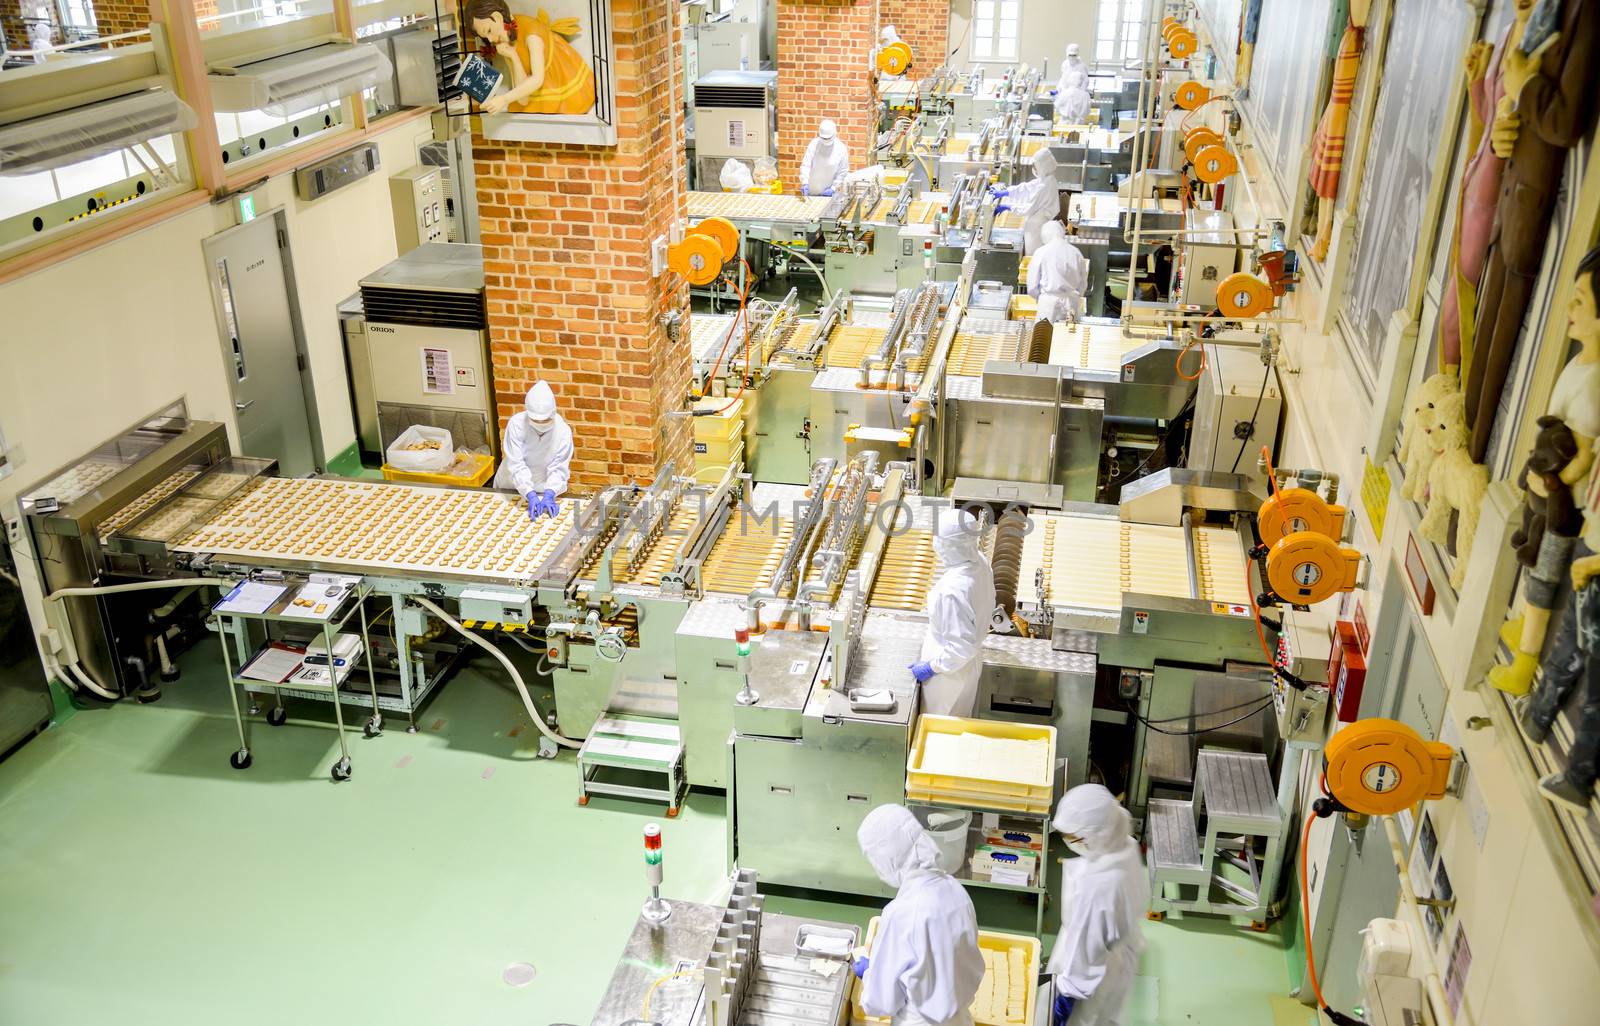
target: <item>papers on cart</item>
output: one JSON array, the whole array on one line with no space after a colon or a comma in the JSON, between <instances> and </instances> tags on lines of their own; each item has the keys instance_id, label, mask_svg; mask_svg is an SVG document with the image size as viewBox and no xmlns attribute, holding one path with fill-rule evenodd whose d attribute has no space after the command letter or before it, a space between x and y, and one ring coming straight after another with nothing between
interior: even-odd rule
<instances>
[{"instance_id":1,"label":"papers on cart","mask_svg":"<svg viewBox=\"0 0 1600 1026\"><path fill-rule=\"evenodd\" d=\"M302 665L306 651L304 647L280 642L269 642L238 673L239 678L274 684L285 683Z\"/></svg>"},{"instance_id":2,"label":"papers on cart","mask_svg":"<svg viewBox=\"0 0 1600 1026\"><path fill-rule=\"evenodd\" d=\"M213 612L225 614L253 614L258 615L266 612L287 589L284 585L274 584L251 580L243 580L214 605Z\"/></svg>"},{"instance_id":3,"label":"papers on cart","mask_svg":"<svg viewBox=\"0 0 1600 1026\"><path fill-rule=\"evenodd\" d=\"M323 620L331 618L354 586L359 583L360 578L355 576L314 572L307 583L301 587L284 611L286 617Z\"/></svg>"}]
</instances>

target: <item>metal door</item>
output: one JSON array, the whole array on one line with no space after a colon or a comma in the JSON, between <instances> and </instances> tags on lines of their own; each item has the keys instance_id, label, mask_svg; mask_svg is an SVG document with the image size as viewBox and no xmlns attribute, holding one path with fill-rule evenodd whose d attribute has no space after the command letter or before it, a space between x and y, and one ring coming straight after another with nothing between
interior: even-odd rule
<instances>
[{"instance_id":1,"label":"metal door","mask_svg":"<svg viewBox=\"0 0 1600 1026\"><path fill-rule=\"evenodd\" d=\"M280 210L204 240L203 245L242 455L277 459L284 476L300 476L317 471L322 463L310 416L309 388L304 376L305 362L288 259L287 234Z\"/></svg>"},{"instance_id":2,"label":"metal door","mask_svg":"<svg viewBox=\"0 0 1600 1026\"><path fill-rule=\"evenodd\" d=\"M1382 823L1374 818L1358 835L1336 822L1314 934L1321 987L1331 1007L1347 1012L1361 1002L1356 973L1364 930L1372 919L1395 916L1399 898L1397 873ZM1362 717L1387 717L1408 724L1426 739L1437 740L1443 721L1445 689L1421 623L1405 591L1411 585L1392 567L1384 591L1385 600L1373 640L1368 679L1360 712Z\"/></svg>"}]
</instances>

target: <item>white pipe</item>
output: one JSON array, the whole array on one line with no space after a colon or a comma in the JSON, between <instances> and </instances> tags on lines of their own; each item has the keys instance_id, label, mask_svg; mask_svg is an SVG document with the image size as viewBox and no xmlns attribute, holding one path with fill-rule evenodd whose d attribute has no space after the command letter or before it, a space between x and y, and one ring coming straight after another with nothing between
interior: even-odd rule
<instances>
[{"instance_id":1,"label":"white pipe","mask_svg":"<svg viewBox=\"0 0 1600 1026\"><path fill-rule=\"evenodd\" d=\"M800 259L812 269L824 291L825 297L825 302L832 302L833 294L822 271L818 268L816 264L804 254L795 249L785 249L788 254Z\"/></svg>"},{"instance_id":2,"label":"white pipe","mask_svg":"<svg viewBox=\"0 0 1600 1026\"><path fill-rule=\"evenodd\" d=\"M122 696L106 689L101 686L83 670L80 664L75 661L69 664L61 665L62 669L76 678L86 689L103 698L113 701L118 701Z\"/></svg>"},{"instance_id":3,"label":"white pipe","mask_svg":"<svg viewBox=\"0 0 1600 1026\"><path fill-rule=\"evenodd\" d=\"M457 632L489 653L505 667L512 679L523 703L534 724L542 734L560 746L576 749L581 747L581 743L558 734L548 728L533 702L524 682L516 668L503 653L466 628L437 605L422 596L411 596L410 600L428 610Z\"/></svg>"},{"instance_id":4,"label":"white pipe","mask_svg":"<svg viewBox=\"0 0 1600 1026\"><path fill-rule=\"evenodd\" d=\"M63 597L108 594L191 586L207 586L220 587L221 583L218 579L201 577L145 581L117 585L61 588L46 596L47 601L57 601Z\"/></svg>"},{"instance_id":5,"label":"white pipe","mask_svg":"<svg viewBox=\"0 0 1600 1026\"><path fill-rule=\"evenodd\" d=\"M1421 911L1409 879L1408 860L1404 843L1393 817L1383 816L1382 820L1397 873L1401 894L1402 906L1407 908L1408 917L1414 919L1418 929L1413 933L1417 938L1426 937L1426 933L1420 927ZM1434 1013L1435 1026L1455 1026L1445 990L1431 958L1426 952L1422 954L1428 969L1423 981Z\"/></svg>"}]
</instances>

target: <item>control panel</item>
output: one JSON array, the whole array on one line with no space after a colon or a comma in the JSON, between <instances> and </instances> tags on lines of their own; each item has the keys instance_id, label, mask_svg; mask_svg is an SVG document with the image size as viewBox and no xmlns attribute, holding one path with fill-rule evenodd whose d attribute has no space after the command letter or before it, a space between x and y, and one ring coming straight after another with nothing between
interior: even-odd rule
<instances>
[{"instance_id":1,"label":"control panel","mask_svg":"<svg viewBox=\"0 0 1600 1026\"><path fill-rule=\"evenodd\" d=\"M398 254L403 254L425 243L447 241L445 188L440 168L419 165L393 175L389 180Z\"/></svg>"}]
</instances>

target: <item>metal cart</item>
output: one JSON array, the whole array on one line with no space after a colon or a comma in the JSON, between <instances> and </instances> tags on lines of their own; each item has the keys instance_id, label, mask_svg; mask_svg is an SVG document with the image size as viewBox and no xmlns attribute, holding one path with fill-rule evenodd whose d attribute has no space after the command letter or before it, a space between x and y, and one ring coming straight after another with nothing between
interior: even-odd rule
<instances>
[{"instance_id":1,"label":"metal cart","mask_svg":"<svg viewBox=\"0 0 1600 1026\"><path fill-rule=\"evenodd\" d=\"M213 607L213 616L221 641L224 665L229 681L229 691L240 739L240 747L229 759L235 769L246 769L251 763L250 726L240 704L239 691L273 694L275 706L267 715L268 725L281 726L288 720L282 701L284 691L326 694L333 707L342 757L330 769L335 782L350 779L351 761L346 739L340 691L355 668L356 657L365 660L372 711L362 730L367 737L377 737L382 726L365 604L374 589L364 580L352 586L325 619L292 614L294 598L309 577L286 576L262 582L285 586L283 591L263 613L249 613ZM234 655L238 656L241 671L255 656L246 656L250 643L248 621L254 621L320 625L329 664L329 682L325 684L303 680L278 684L243 677L234 668ZM362 652L341 668L334 662L334 639L353 615L359 617Z\"/></svg>"}]
</instances>

